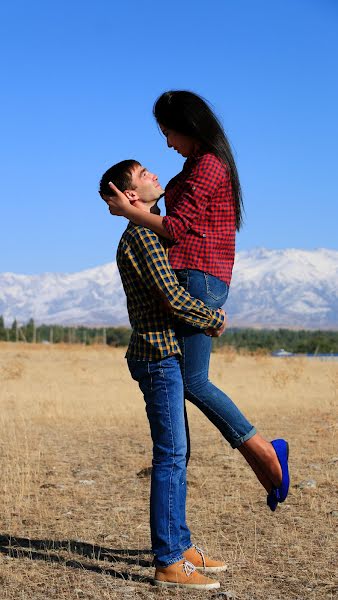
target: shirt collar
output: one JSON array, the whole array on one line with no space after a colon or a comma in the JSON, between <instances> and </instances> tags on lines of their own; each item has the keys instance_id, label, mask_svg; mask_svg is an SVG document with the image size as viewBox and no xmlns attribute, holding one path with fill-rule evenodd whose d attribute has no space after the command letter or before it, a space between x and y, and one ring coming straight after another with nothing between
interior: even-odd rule
<instances>
[{"instance_id":1,"label":"shirt collar","mask_svg":"<svg viewBox=\"0 0 338 600\"><path fill-rule=\"evenodd\" d=\"M198 151L187 158L184 164L184 168L188 168L189 166L194 164L199 158L205 154L206 154L207 151L202 149L199 149Z\"/></svg>"}]
</instances>

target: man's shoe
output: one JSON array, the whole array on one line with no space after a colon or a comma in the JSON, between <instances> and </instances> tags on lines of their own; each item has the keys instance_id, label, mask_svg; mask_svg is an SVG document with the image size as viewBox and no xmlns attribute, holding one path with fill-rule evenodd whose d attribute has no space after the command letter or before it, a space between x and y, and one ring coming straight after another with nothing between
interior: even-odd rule
<instances>
[{"instance_id":1,"label":"man's shoe","mask_svg":"<svg viewBox=\"0 0 338 600\"><path fill-rule=\"evenodd\" d=\"M220 583L197 572L193 564L184 559L166 567L161 567L157 566L156 569L154 581L154 586L171 587L200 590L218 589L220 587Z\"/></svg>"},{"instance_id":2,"label":"man's shoe","mask_svg":"<svg viewBox=\"0 0 338 600\"><path fill-rule=\"evenodd\" d=\"M280 487L273 487L267 498L267 503L271 510L275 512L278 502L284 502L288 494L290 481L289 474L288 464L289 450L289 446L287 442L283 439L272 440L271 444L274 448L282 470L282 481Z\"/></svg>"},{"instance_id":3,"label":"man's shoe","mask_svg":"<svg viewBox=\"0 0 338 600\"><path fill-rule=\"evenodd\" d=\"M211 573L223 571L227 571L227 565L223 561L219 561L213 560L207 557L203 551L197 546L193 546L183 553L183 555L186 559L193 564L197 570L204 571Z\"/></svg>"}]
</instances>

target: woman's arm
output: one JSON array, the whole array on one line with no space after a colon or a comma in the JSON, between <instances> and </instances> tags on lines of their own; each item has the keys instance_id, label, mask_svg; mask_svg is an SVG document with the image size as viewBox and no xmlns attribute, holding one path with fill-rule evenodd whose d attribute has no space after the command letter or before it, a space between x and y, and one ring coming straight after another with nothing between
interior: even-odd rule
<instances>
[{"instance_id":1,"label":"woman's arm","mask_svg":"<svg viewBox=\"0 0 338 600\"><path fill-rule=\"evenodd\" d=\"M133 206L125 195L111 182L108 184L115 196L102 196L109 206L110 214L124 216L137 225L145 226L161 236L176 242L197 222L203 218L210 199L216 192L219 186L226 183L226 168L217 157L212 154L208 153L199 158L179 187L174 205L169 216L163 217L143 211Z\"/></svg>"},{"instance_id":2,"label":"woman's arm","mask_svg":"<svg viewBox=\"0 0 338 600\"><path fill-rule=\"evenodd\" d=\"M150 229L164 238L171 239L171 237L169 233L162 223L163 217L155 214L146 212L132 205L128 199L113 183L109 182L109 185L114 195L110 196L102 195L102 197L109 207L109 210L112 215L123 216L138 225L141 225Z\"/></svg>"}]
</instances>

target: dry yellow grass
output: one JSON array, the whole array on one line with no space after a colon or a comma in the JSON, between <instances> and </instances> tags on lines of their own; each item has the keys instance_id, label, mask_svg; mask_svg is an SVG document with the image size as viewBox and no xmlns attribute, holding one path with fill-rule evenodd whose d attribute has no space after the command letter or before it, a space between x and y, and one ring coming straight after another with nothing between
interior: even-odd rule
<instances>
[{"instance_id":1,"label":"dry yellow grass","mask_svg":"<svg viewBox=\"0 0 338 600\"><path fill-rule=\"evenodd\" d=\"M221 578L221 595L214 592L203 593L156 590L148 581L153 572L149 550L148 506L149 476L141 477L137 474L151 464L151 447L142 398L126 367L123 350L98 347L35 346L3 343L0 347L0 449L1 457L0 598L40 600L46 598L69 600L79 598L107 600L119 598L229 598L231 594L239 600L312 600L333 599L338 590L335 574L337 559L338 489L337 405L338 363L302 359L279 359L238 355L228 352L212 356L212 379L226 391L267 438L282 436L290 440L292 485L288 501L273 514L265 507L265 494L239 454L229 448L220 435L195 407L189 407L193 457L189 466L188 519L195 541L212 555L226 560L230 568ZM297 485L304 480L316 480L316 487L300 489Z\"/></svg>"}]
</instances>

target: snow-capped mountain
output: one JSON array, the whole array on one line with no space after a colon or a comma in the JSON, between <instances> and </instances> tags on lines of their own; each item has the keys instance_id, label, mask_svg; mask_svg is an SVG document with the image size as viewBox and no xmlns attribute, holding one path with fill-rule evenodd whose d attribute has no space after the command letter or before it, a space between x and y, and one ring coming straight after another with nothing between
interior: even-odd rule
<instances>
[{"instance_id":1,"label":"snow-capped mountain","mask_svg":"<svg viewBox=\"0 0 338 600\"><path fill-rule=\"evenodd\" d=\"M25 322L33 317L36 323L74 325L128 324L125 296L116 263L109 263L103 266L72 274L50 273L29 276L10 273L0 274L0 315L2 314L7 325L16 318L20 324Z\"/></svg>"},{"instance_id":2,"label":"snow-capped mountain","mask_svg":"<svg viewBox=\"0 0 338 600\"><path fill-rule=\"evenodd\" d=\"M280 250L257 249L237 253L230 292L226 307L230 326L274 327L338 329L338 251L323 249L308 251L292 249ZM26 323L32 316L37 323L73 325L128 325L125 297L116 264L111 263L102 266L72 274L47 273L33 276L6 273L0 274L0 312L8 325L16 318L19 323Z\"/></svg>"},{"instance_id":3,"label":"snow-capped mountain","mask_svg":"<svg viewBox=\"0 0 338 600\"><path fill-rule=\"evenodd\" d=\"M338 251L323 249L309 251L292 249L276 250L257 249L239 252L235 264L229 296L226 307L232 326L252 326L276 328L280 327L317 329L338 329Z\"/></svg>"}]
</instances>

